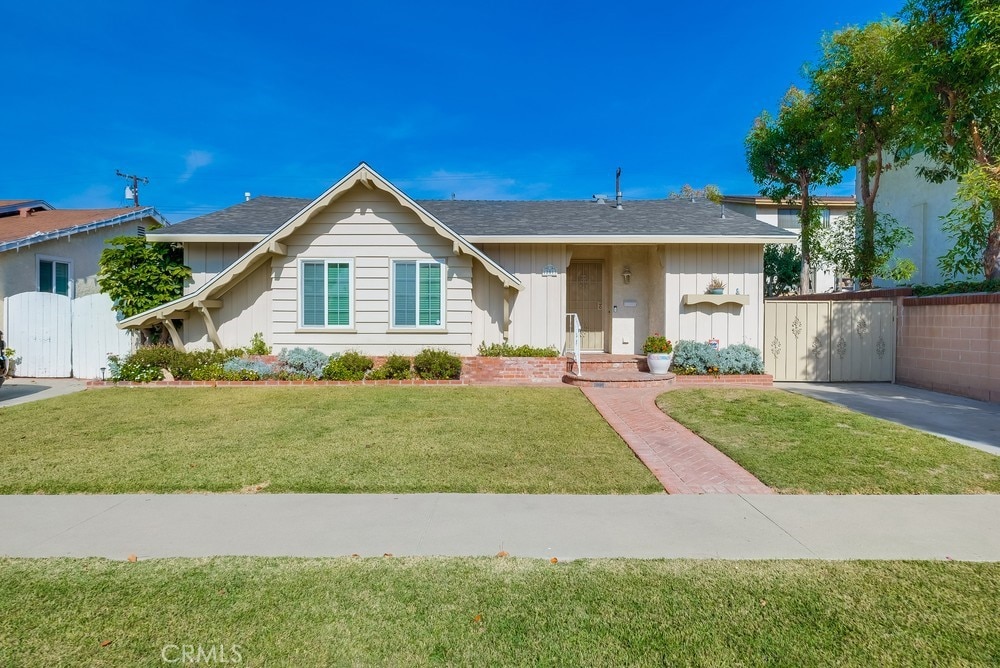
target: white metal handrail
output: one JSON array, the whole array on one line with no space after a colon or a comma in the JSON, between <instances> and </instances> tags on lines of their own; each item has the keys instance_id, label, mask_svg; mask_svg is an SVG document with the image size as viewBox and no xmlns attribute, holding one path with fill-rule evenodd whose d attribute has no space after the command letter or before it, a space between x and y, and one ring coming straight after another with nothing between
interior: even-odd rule
<instances>
[{"instance_id":1,"label":"white metal handrail","mask_svg":"<svg viewBox=\"0 0 1000 668\"><path fill-rule=\"evenodd\" d=\"M572 318L573 344L573 357L575 361L575 375L580 376L582 372L581 355L581 325L577 313L566 313L567 318ZM564 345L563 355L566 355L566 346Z\"/></svg>"}]
</instances>

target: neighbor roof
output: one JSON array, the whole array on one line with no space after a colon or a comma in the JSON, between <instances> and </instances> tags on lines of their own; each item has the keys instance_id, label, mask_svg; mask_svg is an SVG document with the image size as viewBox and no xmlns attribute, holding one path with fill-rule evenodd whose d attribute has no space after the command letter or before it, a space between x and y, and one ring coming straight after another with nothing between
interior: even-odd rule
<instances>
[{"instance_id":1,"label":"neighbor roof","mask_svg":"<svg viewBox=\"0 0 1000 668\"><path fill-rule=\"evenodd\" d=\"M772 237L779 241L793 234L737 212L726 211L724 219L721 206L712 203L662 199L625 201L621 210L616 209L613 202L570 201L417 200L416 203L442 223L471 241L479 241L532 238L563 239L610 237L616 238L691 237ZM198 238L252 236L257 240L272 232L309 204L311 200L262 196L220 211L176 224L170 228L151 233L150 237L164 237L163 241L190 241Z\"/></svg>"},{"instance_id":2,"label":"neighbor roof","mask_svg":"<svg viewBox=\"0 0 1000 668\"><path fill-rule=\"evenodd\" d=\"M147 217L153 218L163 225L169 224L152 206L139 209L133 208L42 210L27 216L18 215L14 216L0 217L0 252L48 240Z\"/></svg>"}]
</instances>

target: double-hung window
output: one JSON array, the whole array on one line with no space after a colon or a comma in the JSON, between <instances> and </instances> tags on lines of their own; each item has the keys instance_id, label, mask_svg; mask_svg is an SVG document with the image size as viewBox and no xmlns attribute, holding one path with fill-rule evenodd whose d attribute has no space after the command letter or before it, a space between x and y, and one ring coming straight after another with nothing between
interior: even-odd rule
<instances>
[{"instance_id":1,"label":"double-hung window","mask_svg":"<svg viewBox=\"0 0 1000 668\"><path fill-rule=\"evenodd\" d=\"M444 314L443 310L446 266L434 260L406 261L401 260L393 262L392 297L392 327L414 327L440 328L444 326Z\"/></svg>"},{"instance_id":2,"label":"double-hung window","mask_svg":"<svg viewBox=\"0 0 1000 668\"><path fill-rule=\"evenodd\" d=\"M787 229L792 228L792 229L800 227L799 214L799 209L791 208L779 208L777 211L778 225L780 228Z\"/></svg>"},{"instance_id":3,"label":"double-hung window","mask_svg":"<svg viewBox=\"0 0 1000 668\"><path fill-rule=\"evenodd\" d=\"M353 326L353 269L351 260L344 260L322 259L323 260L302 260L300 264L300 282L301 326L309 328L327 327L332 328L349 328Z\"/></svg>"},{"instance_id":4,"label":"double-hung window","mask_svg":"<svg viewBox=\"0 0 1000 668\"><path fill-rule=\"evenodd\" d=\"M71 270L71 263L67 260L39 256L37 261L38 291L57 294L66 296L70 296Z\"/></svg>"}]
</instances>

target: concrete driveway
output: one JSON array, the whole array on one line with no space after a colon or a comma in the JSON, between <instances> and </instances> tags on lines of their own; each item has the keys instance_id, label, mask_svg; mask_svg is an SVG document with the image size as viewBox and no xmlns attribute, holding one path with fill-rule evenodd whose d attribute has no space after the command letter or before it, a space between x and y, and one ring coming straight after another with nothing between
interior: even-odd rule
<instances>
[{"instance_id":1,"label":"concrete driveway","mask_svg":"<svg viewBox=\"0 0 1000 668\"><path fill-rule=\"evenodd\" d=\"M8 378L0 388L0 407L8 406L50 398L84 390L87 382L85 379L65 378Z\"/></svg>"},{"instance_id":2,"label":"concrete driveway","mask_svg":"<svg viewBox=\"0 0 1000 668\"><path fill-rule=\"evenodd\" d=\"M995 454L1000 456L1000 404L985 402L889 383L783 383L775 383L775 388L783 389L844 406L852 410L908 426Z\"/></svg>"}]
</instances>

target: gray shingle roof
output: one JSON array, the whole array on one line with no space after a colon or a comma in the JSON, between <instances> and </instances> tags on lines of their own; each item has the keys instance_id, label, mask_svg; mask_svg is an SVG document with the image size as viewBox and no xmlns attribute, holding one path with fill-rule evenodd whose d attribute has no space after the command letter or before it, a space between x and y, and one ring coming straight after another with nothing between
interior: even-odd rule
<instances>
[{"instance_id":1,"label":"gray shingle roof","mask_svg":"<svg viewBox=\"0 0 1000 668\"><path fill-rule=\"evenodd\" d=\"M720 206L711 202L661 199L624 201L622 210L615 209L613 202L599 203L584 201L496 201L470 200L419 200L419 204L443 223L462 236L648 236L675 235L772 236L778 239L791 237L789 232L729 210L722 219ZM220 211L172 225L164 234L269 234L308 204L311 200L261 196Z\"/></svg>"}]
</instances>

